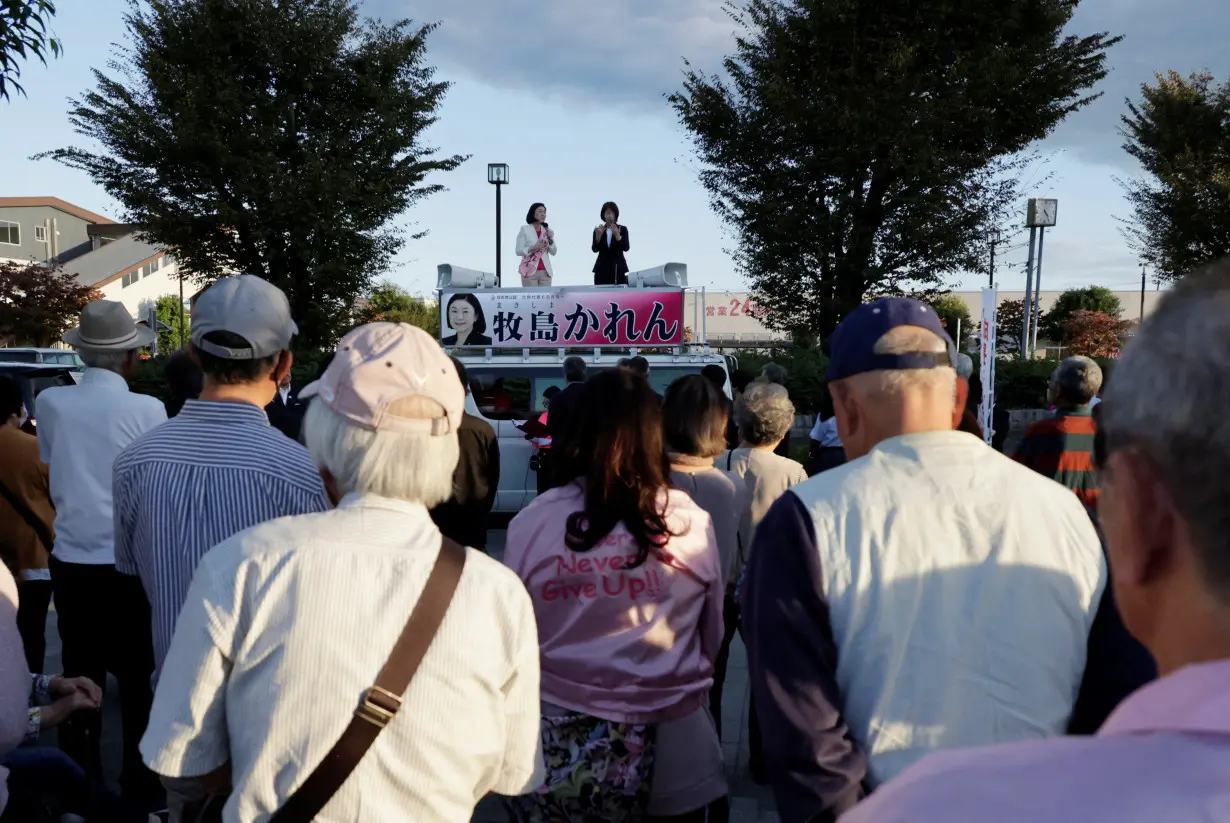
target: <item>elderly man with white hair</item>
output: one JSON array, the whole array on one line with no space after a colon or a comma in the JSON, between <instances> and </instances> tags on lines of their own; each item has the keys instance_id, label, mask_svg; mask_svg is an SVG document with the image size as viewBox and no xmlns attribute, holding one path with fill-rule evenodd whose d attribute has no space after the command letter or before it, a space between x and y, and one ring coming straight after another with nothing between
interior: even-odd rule
<instances>
[{"instance_id":1,"label":"elderly man with white hair","mask_svg":"<svg viewBox=\"0 0 1230 823\"><path fill-rule=\"evenodd\" d=\"M1073 356L1062 361L1052 374L1049 387L1049 400L1055 407L1054 416L1032 423L1013 456L1016 460L1069 489L1090 509L1096 509L1098 498L1097 482L1093 464L1093 450L1096 426L1091 403L1102 387L1102 370L1094 360L1083 356Z\"/></svg>"},{"instance_id":2,"label":"elderly man with white hair","mask_svg":"<svg viewBox=\"0 0 1230 823\"><path fill-rule=\"evenodd\" d=\"M851 461L794 487L779 500L758 527L745 583L743 617L752 686L780 815L784 823L833 819L931 750L1049 737L1064 734L1081 683L1090 626L1105 583L1105 566L1096 533L1082 506L1071 494L954 428L965 394L957 378L953 347L933 310L912 299L884 298L853 310L833 335L828 377L840 434Z\"/></svg>"},{"instance_id":3,"label":"elderly man with white hair","mask_svg":"<svg viewBox=\"0 0 1230 823\"><path fill-rule=\"evenodd\" d=\"M1113 589L1126 627L1155 656L1162 678L1131 695L1093 737L1017 744L930 756L845 819L855 823L1005 823L1113 821L1124 823L1210 823L1227 819L1230 766L1230 509L1230 430L1225 425L1230 363L1230 262L1180 280L1127 345L1106 395L1096 458L1102 481L1100 513L1107 542Z\"/></svg>"},{"instance_id":4,"label":"elderly man with white hair","mask_svg":"<svg viewBox=\"0 0 1230 823\"><path fill-rule=\"evenodd\" d=\"M326 821L397 820L443 823L470 820L476 802L490 792L514 796L536 788L543 778L539 742L539 647L532 604L518 577L495 560L442 539L427 510L451 496L465 392L452 363L429 334L405 324L373 323L348 333L319 381L304 388L303 396L316 397L305 417L305 440L338 507L332 511L282 518L242 532L213 548L199 563L163 669L142 751L153 770L172 779L209 775L212 784L232 787L222 815L226 822L266 819L281 808L289 819ZM415 675L414 643L421 663Z\"/></svg>"}]
</instances>

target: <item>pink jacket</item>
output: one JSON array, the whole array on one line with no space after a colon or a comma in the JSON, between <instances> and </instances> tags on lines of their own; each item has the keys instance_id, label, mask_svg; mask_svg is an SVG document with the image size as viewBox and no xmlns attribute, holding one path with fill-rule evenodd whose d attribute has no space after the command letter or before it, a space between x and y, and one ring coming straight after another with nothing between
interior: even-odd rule
<instances>
[{"instance_id":1,"label":"pink jacket","mask_svg":"<svg viewBox=\"0 0 1230 823\"><path fill-rule=\"evenodd\" d=\"M564 708L617 722L652 723L682 717L705 704L722 635L723 583L715 532L709 516L684 493L674 490L667 491L667 517L673 536L664 550L653 552L640 567L629 568L637 553L636 544L622 524L590 552L574 552L565 545L565 527L568 516L584 507L580 483L546 492L513 519L508 529L505 562L524 581L534 603L540 646L542 700Z\"/></svg>"}]
</instances>

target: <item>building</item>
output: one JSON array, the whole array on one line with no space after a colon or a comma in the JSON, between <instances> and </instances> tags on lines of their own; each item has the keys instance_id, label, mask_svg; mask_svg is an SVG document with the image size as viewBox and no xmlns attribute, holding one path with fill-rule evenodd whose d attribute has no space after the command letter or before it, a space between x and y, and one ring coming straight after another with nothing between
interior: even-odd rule
<instances>
[{"instance_id":1,"label":"building","mask_svg":"<svg viewBox=\"0 0 1230 823\"><path fill-rule=\"evenodd\" d=\"M54 197L0 197L0 262L38 262L49 266L58 264L66 271L76 275L81 284L96 287L105 299L122 302L134 318L144 318L159 297L166 295L180 296L181 288L174 259L161 248L137 239L138 226L119 223Z\"/></svg>"},{"instance_id":2,"label":"building","mask_svg":"<svg viewBox=\"0 0 1230 823\"><path fill-rule=\"evenodd\" d=\"M688 292L685 307L685 325L695 328L695 337L700 340L702 334L707 344L720 348L762 348L789 341L789 335L770 329L763 323L750 292L707 289L702 299L698 289ZM979 289L951 292L967 304L975 328L963 329L960 337L968 338L974 335L981 317L982 293ZM1122 319L1133 321L1141 320L1141 291L1113 291L1122 306ZM1144 294L1143 315L1147 316L1154 310L1165 291L1147 290ZM1063 292L1043 290L1041 294L1041 310L1043 314L1050 310ZM997 292L1000 305L1009 300L1024 301L1024 291L1001 291Z\"/></svg>"}]
</instances>

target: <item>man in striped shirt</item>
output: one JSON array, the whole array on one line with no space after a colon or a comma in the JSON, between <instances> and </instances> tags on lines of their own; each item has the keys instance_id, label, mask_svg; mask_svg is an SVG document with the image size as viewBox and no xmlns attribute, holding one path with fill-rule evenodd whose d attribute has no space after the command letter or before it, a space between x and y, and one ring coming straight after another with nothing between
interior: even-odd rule
<instances>
[{"instance_id":1,"label":"man in striped shirt","mask_svg":"<svg viewBox=\"0 0 1230 823\"><path fill-rule=\"evenodd\" d=\"M1014 455L1016 460L1073 491L1087 508L1096 509L1098 494L1093 464L1093 450L1096 425L1089 403L1102 387L1102 372L1097 363L1088 357L1075 356L1065 359L1053 373L1050 384L1049 397L1056 410L1053 417L1032 424Z\"/></svg>"},{"instance_id":2,"label":"man in striped shirt","mask_svg":"<svg viewBox=\"0 0 1230 823\"><path fill-rule=\"evenodd\" d=\"M279 517L325 511L331 507L318 471L306 449L271 426L264 410L292 365L291 340L297 332L286 296L269 282L249 274L219 279L198 299L192 317L190 353L204 371L204 388L198 400L188 400L176 417L136 440L117 457L114 467L116 566L121 573L139 576L150 601L157 678L173 635L176 622L199 561L214 546L241 531Z\"/></svg>"}]
</instances>

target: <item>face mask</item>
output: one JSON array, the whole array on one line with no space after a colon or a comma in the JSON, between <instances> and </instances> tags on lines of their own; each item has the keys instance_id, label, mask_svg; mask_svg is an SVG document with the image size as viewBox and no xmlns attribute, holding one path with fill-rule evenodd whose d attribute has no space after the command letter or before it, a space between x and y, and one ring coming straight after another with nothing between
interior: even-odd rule
<instances>
[{"instance_id":1,"label":"face mask","mask_svg":"<svg viewBox=\"0 0 1230 823\"><path fill-rule=\"evenodd\" d=\"M24 426L28 419L28 415L26 409L23 405L18 416L18 427Z\"/></svg>"}]
</instances>

